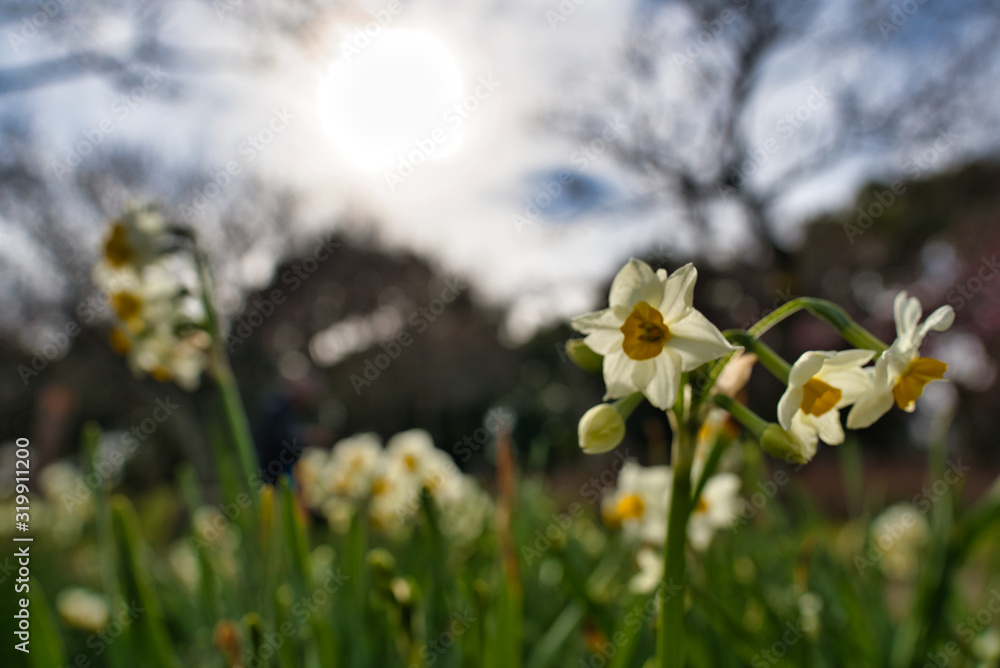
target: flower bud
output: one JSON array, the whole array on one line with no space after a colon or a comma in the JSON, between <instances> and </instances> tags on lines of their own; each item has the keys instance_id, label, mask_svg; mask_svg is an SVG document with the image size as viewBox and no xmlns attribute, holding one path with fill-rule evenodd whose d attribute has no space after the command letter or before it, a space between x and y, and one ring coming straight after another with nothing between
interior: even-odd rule
<instances>
[{"instance_id":1,"label":"flower bud","mask_svg":"<svg viewBox=\"0 0 1000 668\"><path fill-rule=\"evenodd\" d=\"M621 414L613 405L605 403L590 408L580 419L578 430L579 443L582 450L588 454L599 454L610 451L621 443L625 435L625 422Z\"/></svg>"},{"instance_id":2,"label":"flower bud","mask_svg":"<svg viewBox=\"0 0 1000 668\"><path fill-rule=\"evenodd\" d=\"M583 339L577 338L566 340L565 349L568 357L578 367L586 371L597 373L602 370L603 362L603 356L595 352L584 343Z\"/></svg>"},{"instance_id":3,"label":"flower bud","mask_svg":"<svg viewBox=\"0 0 1000 668\"><path fill-rule=\"evenodd\" d=\"M793 435L783 429L777 423L771 423L760 432L759 441L763 450L772 456L790 463L806 464L816 455L815 445L810 448Z\"/></svg>"}]
</instances>

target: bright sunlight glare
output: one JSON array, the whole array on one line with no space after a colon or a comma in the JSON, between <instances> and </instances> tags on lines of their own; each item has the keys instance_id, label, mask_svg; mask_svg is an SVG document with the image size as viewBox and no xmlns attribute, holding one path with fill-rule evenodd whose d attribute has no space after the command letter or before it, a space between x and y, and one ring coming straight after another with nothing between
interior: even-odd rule
<instances>
[{"instance_id":1,"label":"bright sunlight glare","mask_svg":"<svg viewBox=\"0 0 1000 668\"><path fill-rule=\"evenodd\" d=\"M447 109L462 100L463 88L460 71L451 52L440 40L425 32L408 29L393 29L378 33L365 48L334 63L320 86L317 96L317 106L324 128L341 154L353 164L374 171L392 168L416 150L428 161L454 152L460 141L459 128L450 126L446 120Z\"/></svg>"}]
</instances>

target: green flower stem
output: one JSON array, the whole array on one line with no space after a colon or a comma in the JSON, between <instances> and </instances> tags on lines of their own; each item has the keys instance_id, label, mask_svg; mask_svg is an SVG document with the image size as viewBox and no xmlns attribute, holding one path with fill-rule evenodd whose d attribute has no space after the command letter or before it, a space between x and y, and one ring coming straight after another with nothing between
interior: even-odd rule
<instances>
[{"instance_id":1,"label":"green flower stem","mask_svg":"<svg viewBox=\"0 0 1000 668\"><path fill-rule=\"evenodd\" d=\"M249 489L257 471L257 461L253 439L246 412L230 365L220 321L212 296L213 281L207 259L196 245L192 250L198 273L201 290L201 301L205 310L208 328L212 338L212 346L209 370L214 379L222 401L227 422L242 466L247 488Z\"/></svg>"},{"instance_id":2,"label":"green flower stem","mask_svg":"<svg viewBox=\"0 0 1000 668\"><path fill-rule=\"evenodd\" d=\"M888 346L853 320L842 308L829 301L815 298L801 298L805 307L811 314L833 326L846 341L857 348L870 349L879 352L886 350Z\"/></svg>"},{"instance_id":3,"label":"green flower stem","mask_svg":"<svg viewBox=\"0 0 1000 668\"><path fill-rule=\"evenodd\" d=\"M257 474L257 462L252 434L236 381L228 362L228 358L223 348L222 352L214 351L211 367L211 373L216 382L216 386L222 401L225 415L242 467L247 487L250 488Z\"/></svg>"},{"instance_id":4,"label":"green flower stem","mask_svg":"<svg viewBox=\"0 0 1000 668\"><path fill-rule=\"evenodd\" d=\"M746 406L727 395L716 394L712 396L712 400L715 404L728 412L758 439L760 438L766 428L771 424L759 416Z\"/></svg>"},{"instance_id":5,"label":"green flower stem","mask_svg":"<svg viewBox=\"0 0 1000 668\"><path fill-rule=\"evenodd\" d=\"M881 352L887 349L887 345L855 322L842 308L826 300L808 297L801 297L789 301L770 312L747 330L748 334L757 339L781 322L802 310L806 310L816 317L832 325L847 342L857 347ZM708 394L727 363L733 358L731 354L718 360L710 367L707 380L699 390L702 397Z\"/></svg>"},{"instance_id":6,"label":"green flower stem","mask_svg":"<svg viewBox=\"0 0 1000 668\"><path fill-rule=\"evenodd\" d=\"M787 385L790 372L790 364L771 348L747 332L740 330L727 330L723 333L729 341L743 346L747 351L756 355L763 366L769 370L773 375Z\"/></svg>"},{"instance_id":7,"label":"green flower stem","mask_svg":"<svg viewBox=\"0 0 1000 668\"><path fill-rule=\"evenodd\" d=\"M682 668L684 664L684 605L686 582L686 558L685 551L688 520L692 509L691 484L691 472L697 427L686 414L684 404L683 381L677 403L674 408L676 418L672 457L673 481L670 503L667 533L664 550L665 560L663 580L658 591L661 612L657 634L657 665L661 668Z\"/></svg>"},{"instance_id":8,"label":"green flower stem","mask_svg":"<svg viewBox=\"0 0 1000 668\"><path fill-rule=\"evenodd\" d=\"M641 392L636 392L613 402L612 406L621 415L623 420L627 420L645 397Z\"/></svg>"}]
</instances>

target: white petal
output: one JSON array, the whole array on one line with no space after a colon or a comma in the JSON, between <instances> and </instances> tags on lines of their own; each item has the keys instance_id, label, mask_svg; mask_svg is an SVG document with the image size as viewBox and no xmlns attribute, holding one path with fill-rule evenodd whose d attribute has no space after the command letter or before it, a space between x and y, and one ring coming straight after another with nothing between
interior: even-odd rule
<instances>
[{"instance_id":1,"label":"white petal","mask_svg":"<svg viewBox=\"0 0 1000 668\"><path fill-rule=\"evenodd\" d=\"M891 389L877 389L860 398L854 405L848 415L847 423L848 429L860 429L868 427L890 410L894 401Z\"/></svg>"},{"instance_id":2,"label":"white petal","mask_svg":"<svg viewBox=\"0 0 1000 668\"><path fill-rule=\"evenodd\" d=\"M801 384L789 385L779 400L777 411L780 426L787 431L791 428L794 415L799 411L803 397L803 389Z\"/></svg>"},{"instance_id":3,"label":"white petal","mask_svg":"<svg viewBox=\"0 0 1000 668\"><path fill-rule=\"evenodd\" d=\"M817 417L811 416L818 432L819 438L826 443L830 445L838 445L844 442L845 435L840 420L840 411L833 409Z\"/></svg>"},{"instance_id":4,"label":"white petal","mask_svg":"<svg viewBox=\"0 0 1000 668\"><path fill-rule=\"evenodd\" d=\"M622 351L609 354L604 357L603 372L606 388L606 398L620 398L640 389L635 386L632 380L634 361Z\"/></svg>"},{"instance_id":5,"label":"white petal","mask_svg":"<svg viewBox=\"0 0 1000 668\"><path fill-rule=\"evenodd\" d=\"M632 382L636 388L644 388L652 381L653 377L657 370L655 358L650 360L635 361L632 372Z\"/></svg>"},{"instance_id":6,"label":"white petal","mask_svg":"<svg viewBox=\"0 0 1000 668\"><path fill-rule=\"evenodd\" d=\"M714 535L714 528L703 518L692 517L689 523L688 530L688 541L692 549L698 552L704 551L709 545Z\"/></svg>"},{"instance_id":7,"label":"white petal","mask_svg":"<svg viewBox=\"0 0 1000 668\"><path fill-rule=\"evenodd\" d=\"M663 297L659 309L664 317L665 322L669 323L681 319L692 306L693 300L693 292L697 276L697 271L693 264L689 263L678 269L667 278L663 293Z\"/></svg>"},{"instance_id":8,"label":"white petal","mask_svg":"<svg viewBox=\"0 0 1000 668\"><path fill-rule=\"evenodd\" d=\"M681 367L681 359L671 349L665 348L663 352L653 360L656 366L655 371L650 381L643 390L644 394L653 405L662 410L669 410L676 400L680 377Z\"/></svg>"},{"instance_id":9,"label":"white petal","mask_svg":"<svg viewBox=\"0 0 1000 668\"><path fill-rule=\"evenodd\" d=\"M810 461L815 455L818 445L818 432L815 425L805 420L806 415L799 410L793 419L790 427L787 431L803 445L803 457L806 461Z\"/></svg>"},{"instance_id":10,"label":"white petal","mask_svg":"<svg viewBox=\"0 0 1000 668\"><path fill-rule=\"evenodd\" d=\"M668 498L672 486L673 474L671 467L663 465L660 466L638 467L638 475L635 482L635 486L642 489L646 494L652 497L659 498L663 497ZM653 504L658 508L662 506L665 507L664 504Z\"/></svg>"},{"instance_id":11,"label":"white petal","mask_svg":"<svg viewBox=\"0 0 1000 668\"><path fill-rule=\"evenodd\" d=\"M654 307L662 300L663 286L647 263L633 258L619 271L612 283L609 296L609 303L611 307L624 307L631 309L638 301L645 301Z\"/></svg>"},{"instance_id":12,"label":"white petal","mask_svg":"<svg viewBox=\"0 0 1000 668\"><path fill-rule=\"evenodd\" d=\"M846 367L858 367L862 366L871 360L875 356L875 351L863 349L852 349L836 352L824 365L829 368Z\"/></svg>"},{"instance_id":13,"label":"white petal","mask_svg":"<svg viewBox=\"0 0 1000 668\"><path fill-rule=\"evenodd\" d=\"M574 329L587 335L584 340L585 344L595 352L601 355L606 355L617 350L621 350L622 343L624 336L620 329L623 321L616 316L612 309L606 309L581 316L573 320L571 324Z\"/></svg>"},{"instance_id":14,"label":"white petal","mask_svg":"<svg viewBox=\"0 0 1000 668\"><path fill-rule=\"evenodd\" d=\"M837 369L827 372L821 372L820 379L843 392L841 398L836 405L837 408L842 408L850 405L873 390L873 369L851 368L849 369Z\"/></svg>"},{"instance_id":15,"label":"white petal","mask_svg":"<svg viewBox=\"0 0 1000 668\"><path fill-rule=\"evenodd\" d=\"M932 330L940 332L947 330L953 324L955 317L955 313L953 309L950 305L945 305L937 309L927 317L918 330L916 337L918 343L923 340L927 332Z\"/></svg>"},{"instance_id":16,"label":"white petal","mask_svg":"<svg viewBox=\"0 0 1000 668\"><path fill-rule=\"evenodd\" d=\"M594 331L604 329L616 329L620 328L622 321L615 314L613 309L607 309L599 310L576 317L571 322L571 327L581 333L588 334Z\"/></svg>"},{"instance_id":17,"label":"white petal","mask_svg":"<svg viewBox=\"0 0 1000 668\"><path fill-rule=\"evenodd\" d=\"M735 474L726 472L715 475L706 483L703 493L708 509L708 516L715 527L724 527L729 525L735 517L736 509L735 499L740 486L740 478Z\"/></svg>"},{"instance_id":18,"label":"white petal","mask_svg":"<svg viewBox=\"0 0 1000 668\"><path fill-rule=\"evenodd\" d=\"M894 303L894 316L898 338L908 338L916 332L916 328L922 314L922 309L918 299L914 297L908 297L905 291L896 296Z\"/></svg>"},{"instance_id":19,"label":"white petal","mask_svg":"<svg viewBox=\"0 0 1000 668\"><path fill-rule=\"evenodd\" d=\"M792 366L789 375L789 387L803 385L820 371L827 359L831 357L833 353L826 351L807 351L800 356Z\"/></svg>"},{"instance_id":20,"label":"white petal","mask_svg":"<svg viewBox=\"0 0 1000 668\"><path fill-rule=\"evenodd\" d=\"M678 321L668 323L671 336L665 348L676 352L681 360L683 371L690 371L707 362L724 356L737 349L728 342L719 330L698 311L692 308L685 317Z\"/></svg>"},{"instance_id":21,"label":"white petal","mask_svg":"<svg viewBox=\"0 0 1000 668\"><path fill-rule=\"evenodd\" d=\"M619 491L627 491L635 489L640 476L643 469L634 460L628 459L622 466L617 479L617 486Z\"/></svg>"}]
</instances>

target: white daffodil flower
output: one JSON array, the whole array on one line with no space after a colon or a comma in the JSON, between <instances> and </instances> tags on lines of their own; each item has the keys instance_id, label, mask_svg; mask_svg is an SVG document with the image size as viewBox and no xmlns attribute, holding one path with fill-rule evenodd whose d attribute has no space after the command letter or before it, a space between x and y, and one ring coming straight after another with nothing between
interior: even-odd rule
<instances>
[{"instance_id":1,"label":"white daffodil flower","mask_svg":"<svg viewBox=\"0 0 1000 668\"><path fill-rule=\"evenodd\" d=\"M644 262L632 258L613 279L609 297L609 308L581 316L572 321L573 328L586 335L584 342L592 350L604 356L603 373L607 391L605 399L620 398L637 391L642 392L651 403L662 410L670 409L676 398L681 374L736 350L726 340L720 331L691 305L697 272L693 265L687 264L669 275L662 269L655 272Z\"/></svg>"},{"instance_id":2,"label":"white daffodil flower","mask_svg":"<svg viewBox=\"0 0 1000 668\"><path fill-rule=\"evenodd\" d=\"M955 314L951 306L942 306L936 310L921 324L922 307L916 298L907 296L905 291L898 294L894 302L894 317L898 337L876 362L872 390L858 401L849 413L847 424L850 429L858 429L868 427L891 409L893 403L907 412L913 412L916 400L922 395L923 389L929 382L942 379L948 364L932 358L918 357L919 348L928 331L945 331L953 324Z\"/></svg>"},{"instance_id":3,"label":"white daffodil flower","mask_svg":"<svg viewBox=\"0 0 1000 668\"><path fill-rule=\"evenodd\" d=\"M330 457L323 470L322 477L325 490L329 493L360 500L368 496L371 490L371 481L383 450L379 437L373 433L362 433L342 440L335 444Z\"/></svg>"},{"instance_id":4,"label":"white daffodil flower","mask_svg":"<svg viewBox=\"0 0 1000 668\"><path fill-rule=\"evenodd\" d=\"M482 489L472 477L460 474L449 476L448 481L434 495L441 515L440 524L441 531L450 539L460 544L472 543L481 535L493 512L493 506L489 496Z\"/></svg>"},{"instance_id":5,"label":"white daffodil flower","mask_svg":"<svg viewBox=\"0 0 1000 668\"><path fill-rule=\"evenodd\" d=\"M912 580L918 573L924 550L931 536L931 529L924 515L915 507L907 503L898 503L886 509L872 521L871 528L872 541L881 555L880 565L884 573L889 577L900 580Z\"/></svg>"},{"instance_id":6,"label":"white daffodil flower","mask_svg":"<svg viewBox=\"0 0 1000 668\"><path fill-rule=\"evenodd\" d=\"M183 337L178 335L169 323L164 322L157 325L153 331L131 342L125 349L134 373L144 372L161 382L175 382L184 389L192 391L198 387L202 373L208 365L208 350L211 344L211 340L207 333L199 330ZM114 335L111 340L114 346Z\"/></svg>"},{"instance_id":7,"label":"white daffodil flower","mask_svg":"<svg viewBox=\"0 0 1000 668\"><path fill-rule=\"evenodd\" d=\"M740 478L732 473L721 473L709 478L691 514L688 526L688 539L692 548L697 551L702 551L707 548L718 529L729 527L737 516L738 508L738 492L740 485Z\"/></svg>"},{"instance_id":8,"label":"white daffodil flower","mask_svg":"<svg viewBox=\"0 0 1000 668\"><path fill-rule=\"evenodd\" d=\"M620 526L626 537L658 545L665 541L667 528L669 502L673 479L673 472L668 466L643 467L630 461L622 466L615 491L605 496L602 502L602 515L606 523L612 526Z\"/></svg>"},{"instance_id":9,"label":"white daffodil flower","mask_svg":"<svg viewBox=\"0 0 1000 668\"><path fill-rule=\"evenodd\" d=\"M629 581L628 588L633 594L648 594L653 592L660 584L664 571L664 560L660 552L650 548L643 548L636 553L636 560L639 570Z\"/></svg>"},{"instance_id":10,"label":"white daffodil flower","mask_svg":"<svg viewBox=\"0 0 1000 668\"><path fill-rule=\"evenodd\" d=\"M56 607L59 615L68 626L99 634L108 624L110 617L108 606L104 598L100 595L83 588L74 587L61 591L57 598Z\"/></svg>"},{"instance_id":11,"label":"white daffodil flower","mask_svg":"<svg viewBox=\"0 0 1000 668\"><path fill-rule=\"evenodd\" d=\"M313 447L307 447L294 466L295 477L303 491L303 497L310 508L318 509L326 498L326 494L323 483L323 474L330 455L327 451Z\"/></svg>"},{"instance_id":12,"label":"white daffodil flower","mask_svg":"<svg viewBox=\"0 0 1000 668\"><path fill-rule=\"evenodd\" d=\"M840 409L852 404L871 390L872 382L870 370L860 368L874 356L874 351L856 349L838 352L830 351L810 351L803 354L791 368L788 386L778 403L778 415L780 426L804 446L803 458L806 462L816 454L818 438L831 445L840 445L844 439L844 433L840 421Z\"/></svg>"},{"instance_id":13,"label":"white daffodil flower","mask_svg":"<svg viewBox=\"0 0 1000 668\"><path fill-rule=\"evenodd\" d=\"M113 222L109 235L104 241L103 254L103 262L115 271L130 267L140 269L157 259L164 251L166 233L164 220L157 211L150 208L128 210L120 219Z\"/></svg>"}]
</instances>

